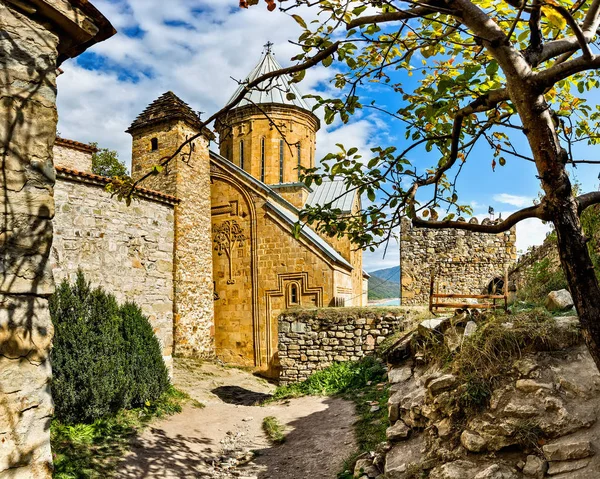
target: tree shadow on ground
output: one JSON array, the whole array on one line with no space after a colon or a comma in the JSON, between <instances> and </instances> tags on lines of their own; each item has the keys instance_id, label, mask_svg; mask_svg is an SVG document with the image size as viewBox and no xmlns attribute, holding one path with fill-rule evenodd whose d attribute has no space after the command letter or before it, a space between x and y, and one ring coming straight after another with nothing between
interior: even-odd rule
<instances>
[{"instance_id":1,"label":"tree shadow on ground","mask_svg":"<svg viewBox=\"0 0 600 479\"><path fill-rule=\"evenodd\" d=\"M272 395L249 390L238 386L220 386L210 391L225 403L244 406L253 406L258 405L271 398Z\"/></svg>"},{"instance_id":2,"label":"tree shadow on ground","mask_svg":"<svg viewBox=\"0 0 600 479\"><path fill-rule=\"evenodd\" d=\"M354 404L339 398L329 398L324 401L328 408L300 418L289 423L286 428L288 432L284 443L255 451L257 456L251 464L239 469L243 476L247 470L247 475L257 474L258 479L334 479L344 466L344 461L356 451L355 438L353 425L356 419ZM248 470L255 467L259 472Z\"/></svg>"},{"instance_id":3,"label":"tree shadow on ground","mask_svg":"<svg viewBox=\"0 0 600 479\"><path fill-rule=\"evenodd\" d=\"M189 478L210 477L203 474L208 460L217 457L210 445L218 449L218 445L206 438L188 437L181 435L174 437L168 436L164 430L155 427L150 429L153 436L152 441L140 441L137 437L132 440L130 453L124 461L120 464L114 478L141 478L150 477L173 478ZM192 448L193 445L206 446L201 453Z\"/></svg>"}]
</instances>

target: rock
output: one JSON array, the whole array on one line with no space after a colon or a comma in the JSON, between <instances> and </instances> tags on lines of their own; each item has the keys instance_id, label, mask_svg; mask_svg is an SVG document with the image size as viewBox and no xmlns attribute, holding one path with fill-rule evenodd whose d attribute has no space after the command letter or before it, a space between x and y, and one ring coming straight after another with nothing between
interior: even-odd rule
<instances>
[{"instance_id":1,"label":"rock","mask_svg":"<svg viewBox=\"0 0 600 479\"><path fill-rule=\"evenodd\" d=\"M573 300L571 294L565 289L557 291L553 291L548 294L545 304L546 309L550 311L561 311L569 309L574 306Z\"/></svg>"},{"instance_id":2,"label":"rock","mask_svg":"<svg viewBox=\"0 0 600 479\"><path fill-rule=\"evenodd\" d=\"M464 338L471 336L476 332L478 328L477 324L473 321L468 321L465 327L464 334Z\"/></svg>"},{"instance_id":3,"label":"rock","mask_svg":"<svg viewBox=\"0 0 600 479\"><path fill-rule=\"evenodd\" d=\"M424 444L422 435L413 435L412 439L395 444L390 451L386 454L384 472L386 478L393 479L407 479L411 477L407 474L413 466L423 464L422 451Z\"/></svg>"},{"instance_id":4,"label":"rock","mask_svg":"<svg viewBox=\"0 0 600 479\"><path fill-rule=\"evenodd\" d=\"M514 363L514 369L518 371L522 376L529 376L533 371L539 367L537 362L530 358L522 358Z\"/></svg>"},{"instance_id":5,"label":"rock","mask_svg":"<svg viewBox=\"0 0 600 479\"><path fill-rule=\"evenodd\" d=\"M446 418L436 424L435 427L436 427L438 436L444 439L449 437L451 435L452 431L452 423L450 419L451 418Z\"/></svg>"},{"instance_id":6,"label":"rock","mask_svg":"<svg viewBox=\"0 0 600 479\"><path fill-rule=\"evenodd\" d=\"M409 437L411 430L403 421L399 420L394 426L390 427L386 430L386 436L388 440L394 442L398 441L403 440Z\"/></svg>"},{"instance_id":7,"label":"rock","mask_svg":"<svg viewBox=\"0 0 600 479\"><path fill-rule=\"evenodd\" d=\"M476 433L466 430L461 433L460 439L461 443L469 452L479 452L483 451L486 447L486 440Z\"/></svg>"},{"instance_id":8,"label":"rock","mask_svg":"<svg viewBox=\"0 0 600 479\"><path fill-rule=\"evenodd\" d=\"M582 441L572 442L562 441L555 443L546 445L542 448L545 456L548 461L561 461L586 458L594 454L594 451L590 442L591 441Z\"/></svg>"},{"instance_id":9,"label":"rock","mask_svg":"<svg viewBox=\"0 0 600 479\"><path fill-rule=\"evenodd\" d=\"M354 472L354 477L362 477L373 478L377 477L380 473L377 467L373 465L373 461L369 458L362 458L357 460L355 465Z\"/></svg>"},{"instance_id":10,"label":"rock","mask_svg":"<svg viewBox=\"0 0 600 479\"><path fill-rule=\"evenodd\" d=\"M453 388L457 383L457 379L454 375L450 374L446 374L430 381L426 386L429 392L433 396L435 396L443 391Z\"/></svg>"},{"instance_id":11,"label":"rock","mask_svg":"<svg viewBox=\"0 0 600 479\"><path fill-rule=\"evenodd\" d=\"M527 393L533 393L539 390L539 389L543 389L551 391L554 389L552 384L546 383L541 383L534 380L528 379L521 379L516 381L516 387L517 389Z\"/></svg>"},{"instance_id":12,"label":"rock","mask_svg":"<svg viewBox=\"0 0 600 479\"><path fill-rule=\"evenodd\" d=\"M591 460L589 459L579 459L581 460L567 461L551 462L547 472L549 476L570 472L575 471L586 468L589 464Z\"/></svg>"},{"instance_id":13,"label":"rock","mask_svg":"<svg viewBox=\"0 0 600 479\"><path fill-rule=\"evenodd\" d=\"M396 368L392 368L388 370L388 379L389 383L394 384L404 382L411 378L412 374L412 370L411 365L404 365L406 366Z\"/></svg>"},{"instance_id":14,"label":"rock","mask_svg":"<svg viewBox=\"0 0 600 479\"><path fill-rule=\"evenodd\" d=\"M418 325L417 331L419 335L425 337L429 337L433 335L441 335L443 329L445 325L449 324L449 318L441 318L437 319L429 319L422 322Z\"/></svg>"},{"instance_id":15,"label":"rock","mask_svg":"<svg viewBox=\"0 0 600 479\"><path fill-rule=\"evenodd\" d=\"M531 405L521 403L515 398L504 407L504 413L509 416L520 418L529 418L537 415L543 411ZM540 405L543 407L543 404Z\"/></svg>"},{"instance_id":16,"label":"rock","mask_svg":"<svg viewBox=\"0 0 600 479\"><path fill-rule=\"evenodd\" d=\"M517 472L507 466L495 464L488 467L482 471L477 474L473 479L519 479L519 476Z\"/></svg>"},{"instance_id":17,"label":"rock","mask_svg":"<svg viewBox=\"0 0 600 479\"><path fill-rule=\"evenodd\" d=\"M537 456L533 455L528 455L526 463L522 470L524 475L532 477L536 479L543 479L544 476L548 468L547 462Z\"/></svg>"},{"instance_id":18,"label":"rock","mask_svg":"<svg viewBox=\"0 0 600 479\"><path fill-rule=\"evenodd\" d=\"M459 349L462 344L463 337L464 333L461 329L457 329L456 327L449 327L444 333L444 343L450 352L454 353Z\"/></svg>"},{"instance_id":19,"label":"rock","mask_svg":"<svg viewBox=\"0 0 600 479\"><path fill-rule=\"evenodd\" d=\"M380 406L379 406L373 405L375 406L371 406L370 411L372 413L379 411L381 409Z\"/></svg>"},{"instance_id":20,"label":"rock","mask_svg":"<svg viewBox=\"0 0 600 479\"><path fill-rule=\"evenodd\" d=\"M457 460L437 467L432 470L429 477L431 479L465 479L473 477L477 470L476 464L472 462L464 460Z\"/></svg>"}]
</instances>

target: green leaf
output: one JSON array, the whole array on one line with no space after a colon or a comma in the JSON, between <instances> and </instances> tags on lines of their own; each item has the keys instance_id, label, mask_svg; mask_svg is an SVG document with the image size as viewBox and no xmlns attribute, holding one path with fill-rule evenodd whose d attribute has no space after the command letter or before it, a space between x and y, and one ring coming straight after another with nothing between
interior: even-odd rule
<instances>
[{"instance_id":1,"label":"green leaf","mask_svg":"<svg viewBox=\"0 0 600 479\"><path fill-rule=\"evenodd\" d=\"M371 202L375 202L376 198L376 195L374 190L369 190L367 193L368 198Z\"/></svg>"},{"instance_id":2,"label":"green leaf","mask_svg":"<svg viewBox=\"0 0 600 479\"><path fill-rule=\"evenodd\" d=\"M333 57L331 56L329 56L322 60L322 62L323 66L328 67L332 64L333 60Z\"/></svg>"},{"instance_id":3,"label":"green leaf","mask_svg":"<svg viewBox=\"0 0 600 479\"><path fill-rule=\"evenodd\" d=\"M307 27L307 25L303 18L298 15L292 15L292 18L301 26L306 29Z\"/></svg>"}]
</instances>

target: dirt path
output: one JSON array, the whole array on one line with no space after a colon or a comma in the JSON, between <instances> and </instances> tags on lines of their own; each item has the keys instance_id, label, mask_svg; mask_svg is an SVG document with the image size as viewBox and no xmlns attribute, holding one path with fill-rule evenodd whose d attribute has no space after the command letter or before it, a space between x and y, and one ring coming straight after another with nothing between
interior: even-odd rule
<instances>
[{"instance_id":1,"label":"dirt path","mask_svg":"<svg viewBox=\"0 0 600 479\"><path fill-rule=\"evenodd\" d=\"M265 406L255 405L272 394L274 386L241 370L206 363L200 364L186 360L176 362L175 385L206 406L200 409L191 405L186 406L181 414L159 421L137 438L130 453L119 467L118 478L310 479L335 479L345 460L356 448L352 424L356 421L353 403L339 399L307 397ZM286 442L279 446L271 446L262 430L262 420L268 416L275 416L279 422L286 425Z\"/></svg>"}]
</instances>

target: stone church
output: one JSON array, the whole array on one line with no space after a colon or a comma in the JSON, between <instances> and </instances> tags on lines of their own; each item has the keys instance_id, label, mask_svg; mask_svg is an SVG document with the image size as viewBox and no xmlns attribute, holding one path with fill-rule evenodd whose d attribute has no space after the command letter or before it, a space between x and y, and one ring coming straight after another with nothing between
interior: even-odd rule
<instances>
[{"instance_id":1,"label":"stone church","mask_svg":"<svg viewBox=\"0 0 600 479\"><path fill-rule=\"evenodd\" d=\"M101 284L121 300L134 299L150 317L168 363L172 353L202 357L215 356L230 364L252 367L268 375L277 375L278 315L291 308L338 307L367 305L367 277L362 268L362 251L355 249L347 239L323 237L306 225L296 240L291 231L303 206L332 204L345 215L361 210L360 196L346 192L342 181L331 181L309 188L299 181L299 167L314 167L316 136L321 124L290 80L284 76L261 86L216 122L217 137L202 125L197 113L170 91L149 105L127 129L133 139L132 178L141 178L165 157L171 156L186 139L196 137L162 172L145 179L137 190L137 198L130 208L110 197L103 189L109 180L91 173L92 148L74 141L58 139L54 149L57 169L55 235L52 257L55 279L72 278L80 268L94 284ZM280 68L273 53L268 48L247 80ZM218 152L211 148L216 141Z\"/></svg>"}]
</instances>

